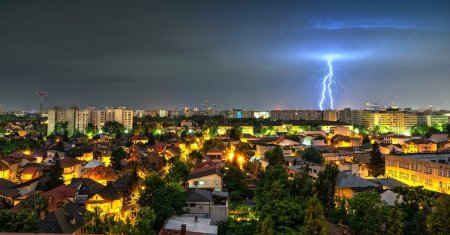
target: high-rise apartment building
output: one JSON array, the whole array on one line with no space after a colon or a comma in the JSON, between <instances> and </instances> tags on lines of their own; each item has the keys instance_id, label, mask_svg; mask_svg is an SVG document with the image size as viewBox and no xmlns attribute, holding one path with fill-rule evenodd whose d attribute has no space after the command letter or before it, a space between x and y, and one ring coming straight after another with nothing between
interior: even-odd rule
<instances>
[{"instance_id":1,"label":"high-rise apartment building","mask_svg":"<svg viewBox=\"0 0 450 235\"><path fill-rule=\"evenodd\" d=\"M94 110L96 109L91 107L89 108L81 109L77 107L67 108L58 107L54 107L48 111L48 134L53 133L55 129L55 125L59 123L67 123L67 128L69 135L73 134L76 130L81 132L85 132L89 123L99 128L103 127L106 122L113 121L119 122L123 125L125 129L132 129L133 125L133 111L129 110L124 107L120 107L114 108L108 107L103 110Z\"/></svg>"},{"instance_id":2,"label":"high-rise apartment building","mask_svg":"<svg viewBox=\"0 0 450 235\"><path fill-rule=\"evenodd\" d=\"M402 111L398 109L388 109L385 111L364 111L362 121L363 119L363 125L365 126L370 130L377 130L383 133L392 132L400 134L403 134L407 132L418 123L417 118L417 114L412 112Z\"/></svg>"},{"instance_id":3,"label":"high-rise apartment building","mask_svg":"<svg viewBox=\"0 0 450 235\"><path fill-rule=\"evenodd\" d=\"M274 110L270 111L270 118L273 120L322 120L323 116L323 112L319 110Z\"/></svg>"},{"instance_id":4,"label":"high-rise apartment building","mask_svg":"<svg viewBox=\"0 0 450 235\"><path fill-rule=\"evenodd\" d=\"M418 114L418 124L426 124L426 125L435 127L439 128L443 127L449 123L449 116L448 116L444 114L433 114L425 113L422 113Z\"/></svg>"},{"instance_id":5,"label":"high-rise apartment building","mask_svg":"<svg viewBox=\"0 0 450 235\"><path fill-rule=\"evenodd\" d=\"M362 110L353 110L350 108L346 108L342 110L339 110L338 113L338 120L340 121L354 125L358 125L359 126L363 124L362 120L363 112Z\"/></svg>"},{"instance_id":6,"label":"high-rise apartment building","mask_svg":"<svg viewBox=\"0 0 450 235\"><path fill-rule=\"evenodd\" d=\"M55 107L52 109L48 110L48 124L47 133L50 134L54 132L56 124L61 123L67 123L67 130L69 135L73 134L76 130L81 132L85 131L89 122L89 109L80 109L77 107L65 108L59 107Z\"/></svg>"}]
</instances>

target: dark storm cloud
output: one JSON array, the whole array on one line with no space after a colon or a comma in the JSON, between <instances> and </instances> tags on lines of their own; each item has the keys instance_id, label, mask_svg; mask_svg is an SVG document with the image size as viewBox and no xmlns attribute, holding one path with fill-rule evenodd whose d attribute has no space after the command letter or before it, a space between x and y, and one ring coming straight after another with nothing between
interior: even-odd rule
<instances>
[{"instance_id":1,"label":"dark storm cloud","mask_svg":"<svg viewBox=\"0 0 450 235\"><path fill-rule=\"evenodd\" d=\"M12 109L32 109L37 107L35 91L44 89L48 92L47 105L72 105L89 106L124 105L139 108L152 108L199 104L205 99L218 104L219 108L239 107L259 109L284 108L317 108L319 84L325 64L316 58L328 53L342 53L346 58L335 62L341 86L337 87L337 105L360 107L365 101L377 101L384 104L394 101L399 105L416 107L430 104L449 109L450 61L447 54L450 49L450 4L446 1L395 1L311 1L307 2L214 1L1 1L0 6L0 103Z\"/></svg>"}]
</instances>

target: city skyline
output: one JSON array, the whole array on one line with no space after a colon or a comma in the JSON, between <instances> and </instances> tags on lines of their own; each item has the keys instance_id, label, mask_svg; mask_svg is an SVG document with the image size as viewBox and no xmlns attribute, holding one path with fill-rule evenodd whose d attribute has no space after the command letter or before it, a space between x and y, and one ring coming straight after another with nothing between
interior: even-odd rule
<instances>
[{"instance_id":1,"label":"city skyline","mask_svg":"<svg viewBox=\"0 0 450 235\"><path fill-rule=\"evenodd\" d=\"M333 91L336 96L336 108L362 108L365 102L376 102L387 105L393 101L399 106L416 108L431 105L439 109L450 109L446 102L450 97L446 88L450 87L450 61L446 52L450 50L450 17L447 13L450 7L447 1L437 1L433 3L402 1L392 4L388 1L378 1L370 5L348 1L338 3L325 1L310 3L287 2L283 5L266 2L252 3L181 3L177 4L140 2L131 3L111 1L107 4L79 1L75 3L31 2L28 8L16 2L3 2L0 8L0 51L0 103L6 110L39 110L37 91L48 91L43 101L46 109L55 106L126 106L132 108L150 109L200 105L206 98L216 104L218 109L239 108L260 110L283 109L319 109L321 86L320 82L327 69L326 54L341 54L333 63L338 84Z\"/></svg>"}]
</instances>

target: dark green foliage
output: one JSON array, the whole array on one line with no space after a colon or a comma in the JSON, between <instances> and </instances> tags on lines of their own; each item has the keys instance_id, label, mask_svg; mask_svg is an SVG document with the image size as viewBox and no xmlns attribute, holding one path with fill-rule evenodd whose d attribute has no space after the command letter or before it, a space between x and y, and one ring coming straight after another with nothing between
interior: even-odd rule
<instances>
[{"instance_id":1,"label":"dark green foliage","mask_svg":"<svg viewBox=\"0 0 450 235\"><path fill-rule=\"evenodd\" d=\"M443 235L450 234L450 196L444 195L446 196L441 196L436 202L436 206L430 214L427 219L427 224L428 230L430 234Z\"/></svg>"},{"instance_id":2,"label":"dark green foliage","mask_svg":"<svg viewBox=\"0 0 450 235\"><path fill-rule=\"evenodd\" d=\"M135 230L134 228L135 233L133 234L145 235L149 235L156 234L156 232L152 229L156 220L156 215L153 209L149 207L141 207L137 215L135 226Z\"/></svg>"},{"instance_id":3,"label":"dark green foliage","mask_svg":"<svg viewBox=\"0 0 450 235\"><path fill-rule=\"evenodd\" d=\"M123 150L123 148L118 148L113 150L111 156L112 168L116 170L122 170L123 166L122 167L121 161L124 159L128 159L128 153Z\"/></svg>"},{"instance_id":4,"label":"dark green foliage","mask_svg":"<svg viewBox=\"0 0 450 235\"><path fill-rule=\"evenodd\" d=\"M391 235L402 234L404 229L405 223L404 225L405 214L402 209L400 205L396 202L394 206L390 207L389 208L388 212L388 216L386 224L386 233Z\"/></svg>"},{"instance_id":5,"label":"dark green foliage","mask_svg":"<svg viewBox=\"0 0 450 235\"><path fill-rule=\"evenodd\" d=\"M269 165L273 166L280 165L284 165L285 163L283 152L283 150L278 146L277 146L273 149L265 152L264 157L269 163Z\"/></svg>"},{"instance_id":6,"label":"dark green foliage","mask_svg":"<svg viewBox=\"0 0 450 235\"><path fill-rule=\"evenodd\" d=\"M218 225L218 235L254 235L256 232L256 223L255 221L247 222L238 222L233 220L229 220L227 221L222 221L218 222L217 227Z\"/></svg>"},{"instance_id":7,"label":"dark green foliage","mask_svg":"<svg viewBox=\"0 0 450 235\"><path fill-rule=\"evenodd\" d=\"M121 137L116 135L122 135L120 134L124 131L124 127L121 123L114 121L109 121L107 122L106 122L103 128L103 131L110 134L115 135L115 138L119 138Z\"/></svg>"},{"instance_id":8,"label":"dark green foliage","mask_svg":"<svg viewBox=\"0 0 450 235\"><path fill-rule=\"evenodd\" d=\"M311 178L308 173L309 169L308 166L305 166L296 174L291 182L291 193L294 197L298 197L301 200L305 200L312 196L313 196L314 188L314 182Z\"/></svg>"},{"instance_id":9,"label":"dark green foliage","mask_svg":"<svg viewBox=\"0 0 450 235\"><path fill-rule=\"evenodd\" d=\"M63 176L63 171L64 171L61 165L61 161L59 156L57 153L53 160L53 164L50 168L48 172L45 173L44 177L47 190L50 190L64 183Z\"/></svg>"},{"instance_id":10,"label":"dark green foliage","mask_svg":"<svg viewBox=\"0 0 450 235\"><path fill-rule=\"evenodd\" d=\"M384 158L381 153L380 150L378 143L374 143L373 146L372 152L371 153L371 157L370 161L368 165L369 168L369 172L375 177L386 174L385 173L385 162Z\"/></svg>"},{"instance_id":11,"label":"dark green foliage","mask_svg":"<svg viewBox=\"0 0 450 235\"><path fill-rule=\"evenodd\" d=\"M197 164L201 162L202 162L203 158L203 154L199 151L197 150L193 150L195 151L190 152L188 156L189 160L195 164Z\"/></svg>"},{"instance_id":12,"label":"dark green foliage","mask_svg":"<svg viewBox=\"0 0 450 235\"><path fill-rule=\"evenodd\" d=\"M165 183L159 176L155 175L151 175L145 179L144 183L145 187L145 191L141 195L138 201L139 205L143 207L147 206L153 209L156 215L155 223L153 228L158 231L164 223L165 220L175 213L179 213L182 212L186 197L186 194L183 188L176 184L170 183Z\"/></svg>"},{"instance_id":13,"label":"dark green foliage","mask_svg":"<svg viewBox=\"0 0 450 235\"><path fill-rule=\"evenodd\" d=\"M219 149L223 150L225 147L224 143L221 140L217 139L213 138L215 139L210 139L206 141L203 143L203 147L201 151L204 155L205 154L210 150L213 149Z\"/></svg>"},{"instance_id":14,"label":"dark green foliage","mask_svg":"<svg viewBox=\"0 0 450 235\"><path fill-rule=\"evenodd\" d=\"M405 223L404 234L422 234L426 231L427 227L426 222L426 216L430 213L431 209L435 202L432 196L432 192L424 190L423 187L409 187L405 188L397 188L394 190L402 196L403 201L400 205L402 209L405 214Z\"/></svg>"},{"instance_id":15,"label":"dark green foliage","mask_svg":"<svg viewBox=\"0 0 450 235\"><path fill-rule=\"evenodd\" d=\"M137 170L138 166L136 165L135 164L132 168L131 172L129 172L130 176L127 183L126 184L122 193L123 197L124 204L128 204L130 203L132 198L133 192L139 189L139 184L140 178L138 175Z\"/></svg>"},{"instance_id":16,"label":"dark green foliage","mask_svg":"<svg viewBox=\"0 0 450 235\"><path fill-rule=\"evenodd\" d=\"M331 210L334 206L335 188L338 174L339 174L339 169L333 164L328 164L324 167L326 168L318 174L318 178L316 181L316 192L317 196L323 204L325 209L327 212Z\"/></svg>"},{"instance_id":17,"label":"dark green foliage","mask_svg":"<svg viewBox=\"0 0 450 235\"><path fill-rule=\"evenodd\" d=\"M294 200L288 199L284 199L280 200L274 200L267 204L263 206L260 212L260 219L266 220L268 217L271 220L276 231L284 232L293 230L294 231L300 231L300 229L304 219L304 211L299 203Z\"/></svg>"},{"instance_id":18,"label":"dark green foliage","mask_svg":"<svg viewBox=\"0 0 450 235\"><path fill-rule=\"evenodd\" d=\"M371 191L365 191L360 193L359 193L353 198L349 200L349 210L348 217L349 225L352 230L355 234L384 234L383 223L387 220L388 212L389 211L387 206L381 199L378 193Z\"/></svg>"},{"instance_id":19,"label":"dark green foliage","mask_svg":"<svg viewBox=\"0 0 450 235\"><path fill-rule=\"evenodd\" d=\"M323 208L320 202L317 198L310 198L308 201L306 211L305 210L304 226L303 231L302 229L303 234L314 235L326 235L327 233L327 229L325 217Z\"/></svg>"},{"instance_id":20,"label":"dark green foliage","mask_svg":"<svg viewBox=\"0 0 450 235\"><path fill-rule=\"evenodd\" d=\"M165 177L165 181L175 183L181 185L185 184L187 182L190 172L191 168L188 164L181 161L177 159L170 165L170 169L168 173Z\"/></svg>"},{"instance_id":21,"label":"dark green foliage","mask_svg":"<svg viewBox=\"0 0 450 235\"><path fill-rule=\"evenodd\" d=\"M27 209L23 209L16 212L13 212L9 210L0 210L0 232L6 232L10 233L14 232L21 233L35 233L39 232L39 219L38 214L35 213L34 210Z\"/></svg>"},{"instance_id":22,"label":"dark green foliage","mask_svg":"<svg viewBox=\"0 0 450 235\"><path fill-rule=\"evenodd\" d=\"M303 151L302 156L302 157L304 160L312 163L321 164L324 162L324 159L321 153L316 149L312 147L310 147Z\"/></svg>"},{"instance_id":23,"label":"dark green foliage","mask_svg":"<svg viewBox=\"0 0 450 235\"><path fill-rule=\"evenodd\" d=\"M0 154L6 154L4 155L10 154L16 151L23 150L30 150L32 151L37 149L40 147L40 143L38 141L31 139L21 138L17 138L19 139L13 139L9 140L5 139L0 139Z\"/></svg>"},{"instance_id":24,"label":"dark green foliage","mask_svg":"<svg viewBox=\"0 0 450 235\"><path fill-rule=\"evenodd\" d=\"M242 127L236 126L232 127L229 131L228 129L228 132L230 139L235 140L240 140L240 139L242 135Z\"/></svg>"},{"instance_id":25,"label":"dark green foliage","mask_svg":"<svg viewBox=\"0 0 450 235\"><path fill-rule=\"evenodd\" d=\"M260 174L259 179L256 190L256 197L257 207L260 208L265 205L273 201L282 200L290 196L289 194L290 184L287 173L283 166L267 166L265 173Z\"/></svg>"},{"instance_id":26,"label":"dark green foliage","mask_svg":"<svg viewBox=\"0 0 450 235\"><path fill-rule=\"evenodd\" d=\"M227 186L230 193L234 193L235 197L237 194L235 193L239 193L239 195L243 197L246 192L247 188L246 181L246 175L240 168L235 166L231 164L227 164L225 168L224 169L224 175L223 179ZM236 199L238 198L233 198Z\"/></svg>"}]
</instances>

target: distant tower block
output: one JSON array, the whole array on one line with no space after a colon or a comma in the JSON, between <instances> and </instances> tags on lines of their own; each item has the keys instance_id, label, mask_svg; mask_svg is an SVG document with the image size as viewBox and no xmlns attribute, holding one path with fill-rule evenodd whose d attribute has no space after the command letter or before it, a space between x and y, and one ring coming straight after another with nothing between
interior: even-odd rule
<instances>
[{"instance_id":1,"label":"distant tower block","mask_svg":"<svg viewBox=\"0 0 450 235\"><path fill-rule=\"evenodd\" d=\"M43 106L44 96L48 94L47 93L46 91L40 91L35 93L40 97L40 116L42 116L43 112Z\"/></svg>"}]
</instances>

